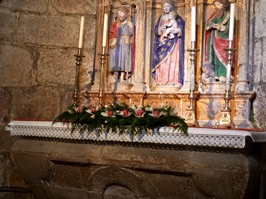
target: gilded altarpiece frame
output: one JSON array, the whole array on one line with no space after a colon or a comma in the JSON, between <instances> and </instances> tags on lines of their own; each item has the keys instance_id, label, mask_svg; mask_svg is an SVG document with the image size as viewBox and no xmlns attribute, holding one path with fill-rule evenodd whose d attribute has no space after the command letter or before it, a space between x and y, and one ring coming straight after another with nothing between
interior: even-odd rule
<instances>
[{"instance_id":1,"label":"gilded altarpiece frame","mask_svg":"<svg viewBox=\"0 0 266 199\"><path fill-rule=\"evenodd\" d=\"M197 15L196 22L196 46L197 50L195 73L195 113L197 122L201 126L210 127L214 127L221 116L221 112L225 103L224 97L225 93L223 84L203 84L202 79L203 53L204 43L204 33L206 20L214 10L213 0L175 0L178 14L185 20L185 41L184 74L184 84L180 89L174 90L166 88L159 91L152 88L151 65L151 60L152 56L154 27L162 9L162 1L158 0L100 0L97 9L97 34L95 64L95 70L93 86L86 94L90 103L98 103L101 96L102 100L101 103L124 102L128 104L145 105L149 104L153 106L164 105L170 105L174 107L178 115L185 118L189 104L190 67L191 67L189 54L186 50L190 48L191 22L191 5L196 3L196 11ZM114 20L116 11L119 6L127 6L136 19L135 28L136 32L135 41L136 48L135 53L135 66L133 79L129 85L114 89L114 87L110 86L108 70L108 60L104 63L103 80L103 93L99 93L101 82L101 64L100 55L102 52L104 13L108 13L109 17L108 28ZM249 120L252 100L255 94L249 90L247 75L248 59L248 32L249 28L248 17L250 11L248 0L233 1L236 5L236 9L235 13L236 23L235 46L236 50L234 54L234 69L233 78L231 86L231 100L230 98L231 117L235 127L246 128L253 127ZM106 52L108 58L108 45L107 43Z\"/></svg>"}]
</instances>

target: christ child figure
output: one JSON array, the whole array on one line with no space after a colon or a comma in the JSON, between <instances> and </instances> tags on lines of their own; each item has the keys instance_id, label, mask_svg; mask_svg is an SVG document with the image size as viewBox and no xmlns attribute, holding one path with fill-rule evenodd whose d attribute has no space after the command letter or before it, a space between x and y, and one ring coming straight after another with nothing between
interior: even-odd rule
<instances>
[{"instance_id":1,"label":"christ child figure","mask_svg":"<svg viewBox=\"0 0 266 199\"><path fill-rule=\"evenodd\" d=\"M168 17L168 22L163 25L164 27L161 29L163 30L163 34L161 36L160 40L163 44L165 42L166 38L170 39L174 39L175 38L175 34L177 34L178 37L182 37L181 32L180 26L179 28L176 20L177 14L177 12L175 11L170 11Z\"/></svg>"}]
</instances>

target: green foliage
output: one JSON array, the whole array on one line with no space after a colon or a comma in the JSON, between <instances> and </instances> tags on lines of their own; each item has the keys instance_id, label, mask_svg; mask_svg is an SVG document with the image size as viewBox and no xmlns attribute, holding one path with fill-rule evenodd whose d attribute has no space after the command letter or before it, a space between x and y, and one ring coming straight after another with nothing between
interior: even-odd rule
<instances>
[{"instance_id":1,"label":"green foliage","mask_svg":"<svg viewBox=\"0 0 266 199\"><path fill-rule=\"evenodd\" d=\"M172 108L168 106L161 107L155 108L148 106L129 106L123 102L119 104L111 104L107 106L100 105L98 106L91 106L93 105L76 107L72 106L68 108L68 110L64 112L59 115L54 119L53 123L59 122L72 124L71 125L72 132L78 129L80 133L87 131L92 131L96 130L101 132L105 131L109 132L110 131L121 132L119 133L129 132L135 135L144 130L149 132L156 128L167 126L172 127L182 133L187 134L188 127L184 119L174 114Z\"/></svg>"}]
</instances>

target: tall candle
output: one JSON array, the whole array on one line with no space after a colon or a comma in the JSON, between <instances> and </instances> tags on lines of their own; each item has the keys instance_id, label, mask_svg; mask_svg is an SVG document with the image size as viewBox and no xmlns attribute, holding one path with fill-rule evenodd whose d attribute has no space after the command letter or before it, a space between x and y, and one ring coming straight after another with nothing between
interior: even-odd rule
<instances>
[{"instance_id":1,"label":"tall candle","mask_svg":"<svg viewBox=\"0 0 266 199\"><path fill-rule=\"evenodd\" d=\"M84 25L84 16L81 16L80 28L79 37L79 41L78 48L82 48L83 40Z\"/></svg>"},{"instance_id":2,"label":"tall candle","mask_svg":"<svg viewBox=\"0 0 266 199\"><path fill-rule=\"evenodd\" d=\"M104 20L103 31L102 46L105 47L106 45L107 36L108 22L108 15L106 12L104 15Z\"/></svg>"},{"instance_id":3,"label":"tall candle","mask_svg":"<svg viewBox=\"0 0 266 199\"><path fill-rule=\"evenodd\" d=\"M196 36L196 6L192 6L191 11L191 41L194 42L195 42Z\"/></svg>"},{"instance_id":4,"label":"tall candle","mask_svg":"<svg viewBox=\"0 0 266 199\"><path fill-rule=\"evenodd\" d=\"M234 17L235 7L235 3L231 3L230 6L230 14L229 29L229 40L232 41L233 41L234 29Z\"/></svg>"},{"instance_id":5,"label":"tall candle","mask_svg":"<svg viewBox=\"0 0 266 199\"><path fill-rule=\"evenodd\" d=\"M230 91L231 83L231 65L229 64L227 64L226 79L225 85L225 89L226 91Z\"/></svg>"}]
</instances>

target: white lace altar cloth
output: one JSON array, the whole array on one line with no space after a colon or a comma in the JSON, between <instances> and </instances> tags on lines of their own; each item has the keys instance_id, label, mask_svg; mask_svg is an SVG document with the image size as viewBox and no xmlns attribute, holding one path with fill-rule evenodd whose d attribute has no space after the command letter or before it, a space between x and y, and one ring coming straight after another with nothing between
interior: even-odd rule
<instances>
[{"instance_id":1,"label":"white lace altar cloth","mask_svg":"<svg viewBox=\"0 0 266 199\"><path fill-rule=\"evenodd\" d=\"M266 142L266 132L261 132L244 130L240 130L205 128L188 128L188 135L184 135L170 127L163 127L150 133L146 132L142 132L134 136L130 135L129 133L121 134L113 132L91 132L79 133L77 130L71 133L71 129L66 124L58 123L52 124L52 121L12 121L7 125L6 130L10 131L10 136L28 136L35 137L64 139L77 140L109 141L127 142L144 143L170 144L175 145L201 146L214 147L237 148L245 148L248 140L252 142Z\"/></svg>"}]
</instances>

